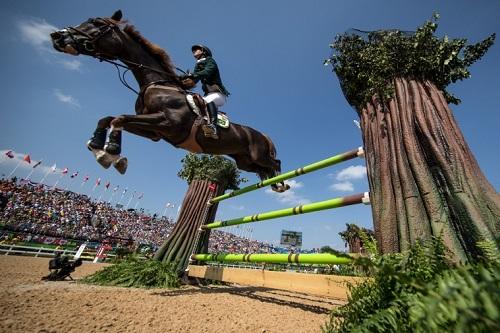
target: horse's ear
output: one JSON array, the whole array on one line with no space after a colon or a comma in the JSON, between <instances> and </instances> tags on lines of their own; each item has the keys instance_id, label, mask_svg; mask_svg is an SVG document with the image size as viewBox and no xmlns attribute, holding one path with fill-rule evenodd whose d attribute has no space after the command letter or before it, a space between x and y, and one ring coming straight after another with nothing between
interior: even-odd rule
<instances>
[{"instance_id":1,"label":"horse's ear","mask_svg":"<svg viewBox=\"0 0 500 333\"><path fill-rule=\"evenodd\" d=\"M115 20L116 21L120 21L122 17L122 12L121 10L117 10L112 16L111 19Z\"/></svg>"}]
</instances>

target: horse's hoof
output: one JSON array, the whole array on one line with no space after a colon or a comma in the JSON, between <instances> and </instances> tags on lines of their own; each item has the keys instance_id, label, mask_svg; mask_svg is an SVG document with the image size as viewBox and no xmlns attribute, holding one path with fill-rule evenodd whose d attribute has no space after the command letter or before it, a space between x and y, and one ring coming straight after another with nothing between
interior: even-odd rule
<instances>
[{"instance_id":1,"label":"horse's hoof","mask_svg":"<svg viewBox=\"0 0 500 333\"><path fill-rule=\"evenodd\" d=\"M111 155L106 152L101 150L102 151L98 151L95 153L97 162L106 169L108 169L111 165L117 158L116 156Z\"/></svg>"},{"instance_id":2,"label":"horse's hoof","mask_svg":"<svg viewBox=\"0 0 500 333\"><path fill-rule=\"evenodd\" d=\"M290 189L290 186L287 184L283 185L277 185L271 186L272 190L278 193L282 193Z\"/></svg>"},{"instance_id":3,"label":"horse's hoof","mask_svg":"<svg viewBox=\"0 0 500 333\"><path fill-rule=\"evenodd\" d=\"M120 158L116 160L113 164L116 170L121 174L125 174L128 166L128 161L126 157L120 157Z\"/></svg>"}]
</instances>

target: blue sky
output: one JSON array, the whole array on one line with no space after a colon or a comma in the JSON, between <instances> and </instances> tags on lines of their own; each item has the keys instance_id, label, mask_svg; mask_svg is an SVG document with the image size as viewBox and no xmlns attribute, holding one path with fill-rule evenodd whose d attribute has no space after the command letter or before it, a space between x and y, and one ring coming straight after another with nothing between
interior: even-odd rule
<instances>
[{"instance_id":1,"label":"blue sky","mask_svg":"<svg viewBox=\"0 0 500 333\"><path fill-rule=\"evenodd\" d=\"M120 84L114 67L86 57L74 57L53 52L47 34L53 29L78 24L90 17L110 16L118 7L145 37L165 48L179 68L193 68L194 60L190 52L192 43L204 43L211 48L219 65L224 83L232 95L224 108L233 121L249 125L270 135L277 147L284 172L362 145L361 133L353 123L357 116L342 95L337 78L323 62L330 54L329 44L337 34L352 28L367 30L390 28L413 30L438 11L441 16L438 34L453 38L464 37L475 43L500 29L500 2L496 1L251 1L211 1L4 1L0 3L1 52L0 147L0 173L9 174L23 154L29 153L33 161L44 160L30 178L38 182L55 162L60 169L67 167L70 174L79 170L78 178L62 177L58 185L95 197L110 198L111 192L103 192L103 184L108 181L130 191L121 200L126 204L134 190L145 195L138 205L153 213L163 213L167 201L177 206L167 209L167 215L174 215L188 187L176 175L185 152L162 142L156 143L128 134L123 137L123 153L129 158L129 169L124 177L112 169L103 170L84 146L100 117L133 113L135 95ZM500 84L500 48L497 41L483 59L472 67L472 79L452 85L449 89L462 99L462 105L452 107L456 119L487 178L498 191L500 187L498 136L500 114L496 98ZM223 202L219 208L217 219L228 219L361 192L368 189L363 159L359 159L293 180L291 191L279 196L264 190ZM302 231L304 248L327 245L343 250L345 246L338 235L348 222L372 228L370 206L357 205L340 209L245 225L252 230L252 237L262 241L277 242L281 229ZM16 172L17 177L26 177L31 169L23 162ZM59 177L59 170L47 177L47 184L53 185ZM16 160L6 160L3 153L14 149ZM83 175L90 175L89 183L81 187ZM253 183L258 179L252 174L242 173ZM101 178L103 183L92 191L96 178Z\"/></svg>"}]
</instances>

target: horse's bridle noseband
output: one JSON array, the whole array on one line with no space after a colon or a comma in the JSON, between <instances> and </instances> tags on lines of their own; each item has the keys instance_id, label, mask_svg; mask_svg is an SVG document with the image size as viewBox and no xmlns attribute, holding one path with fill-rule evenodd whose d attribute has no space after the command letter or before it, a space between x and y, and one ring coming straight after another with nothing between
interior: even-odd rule
<instances>
[{"instance_id":1,"label":"horse's bridle noseband","mask_svg":"<svg viewBox=\"0 0 500 333\"><path fill-rule=\"evenodd\" d=\"M97 29L97 33L93 36L85 32L80 29L70 26L65 29L77 47L82 46L85 51L90 52L96 52L95 44L103 37L110 32L119 29L118 25L111 21L107 19L103 18L91 18L86 22L92 23L95 27ZM106 24L100 27L95 24L95 22L103 22ZM74 32L78 33L80 36L74 34Z\"/></svg>"}]
</instances>

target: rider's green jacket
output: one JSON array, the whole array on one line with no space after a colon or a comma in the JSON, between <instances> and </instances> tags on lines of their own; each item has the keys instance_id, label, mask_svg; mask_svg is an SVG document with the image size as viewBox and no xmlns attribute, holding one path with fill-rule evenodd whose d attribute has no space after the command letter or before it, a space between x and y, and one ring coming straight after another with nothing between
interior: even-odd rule
<instances>
[{"instance_id":1,"label":"rider's green jacket","mask_svg":"<svg viewBox=\"0 0 500 333\"><path fill-rule=\"evenodd\" d=\"M207 57L201 59L196 63L192 77L195 82L202 81L202 88L205 94L205 95L214 92L219 92L229 97L229 93L224 86L222 82L217 64L212 57Z\"/></svg>"}]
</instances>

